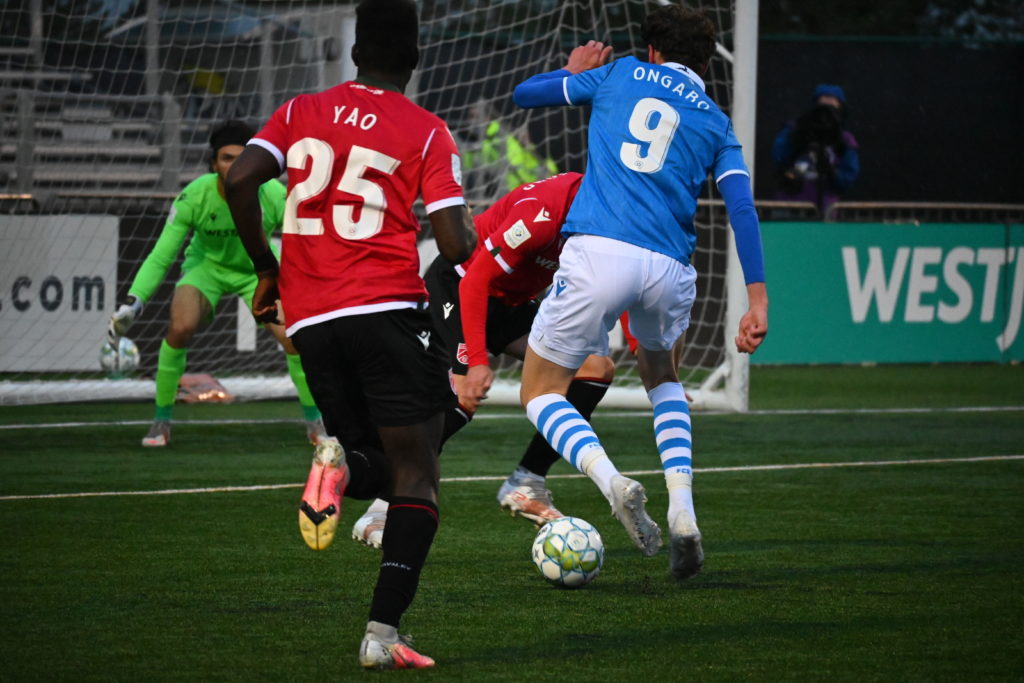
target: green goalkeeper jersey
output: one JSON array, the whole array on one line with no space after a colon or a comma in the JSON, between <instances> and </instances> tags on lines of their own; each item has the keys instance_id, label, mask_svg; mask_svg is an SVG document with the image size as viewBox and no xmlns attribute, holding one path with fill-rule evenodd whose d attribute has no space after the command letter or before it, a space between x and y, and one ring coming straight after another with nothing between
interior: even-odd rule
<instances>
[{"instance_id":1,"label":"green goalkeeper jersey","mask_svg":"<svg viewBox=\"0 0 1024 683\"><path fill-rule=\"evenodd\" d=\"M141 266L128 293L144 301L148 301L165 276L190 232L192 236L186 248L183 270L202 262L211 262L221 267L241 273L253 273L252 263L237 233L227 203L218 190L218 174L208 172L187 185L174 201L166 223L154 247ZM286 189L278 180L272 180L259 187L259 199L262 211L263 228L268 237L282 225Z\"/></svg>"}]
</instances>

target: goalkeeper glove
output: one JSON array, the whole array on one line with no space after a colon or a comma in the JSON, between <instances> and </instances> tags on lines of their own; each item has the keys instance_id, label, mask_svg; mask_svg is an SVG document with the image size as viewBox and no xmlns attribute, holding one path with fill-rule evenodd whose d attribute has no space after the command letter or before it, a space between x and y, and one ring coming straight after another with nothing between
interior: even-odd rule
<instances>
[{"instance_id":1,"label":"goalkeeper glove","mask_svg":"<svg viewBox=\"0 0 1024 683\"><path fill-rule=\"evenodd\" d=\"M126 333L128 329L141 312L143 307L143 302L137 297L133 295L129 295L127 301L117 308L110 320L108 328L108 340L113 348L117 348L118 339Z\"/></svg>"}]
</instances>

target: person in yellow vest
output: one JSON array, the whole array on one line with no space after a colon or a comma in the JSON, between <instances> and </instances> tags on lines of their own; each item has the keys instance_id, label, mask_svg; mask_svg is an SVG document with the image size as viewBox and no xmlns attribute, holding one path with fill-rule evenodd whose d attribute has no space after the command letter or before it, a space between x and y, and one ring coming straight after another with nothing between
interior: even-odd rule
<instances>
[{"instance_id":1,"label":"person in yellow vest","mask_svg":"<svg viewBox=\"0 0 1024 683\"><path fill-rule=\"evenodd\" d=\"M467 171L474 170L482 170L486 167L491 167L495 170L503 168L504 172L502 187L495 188L490 186L494 179L491 174L484 175L488 195L502 193L512 190L521 185L540 180L558 174L558 167L549 156L541 160L532 144L527 141L521 141L497 119L493 119L486 126L478 149L467 152L464 156L464 167Z\"/></svg>"}]
</instances>

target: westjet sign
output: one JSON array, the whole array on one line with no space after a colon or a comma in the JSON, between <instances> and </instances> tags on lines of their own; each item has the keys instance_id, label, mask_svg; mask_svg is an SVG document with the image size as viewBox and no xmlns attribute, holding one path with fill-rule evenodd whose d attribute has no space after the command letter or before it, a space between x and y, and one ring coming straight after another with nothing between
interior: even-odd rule
<instances>
[{"instance_id":1,"label":"westjet sign","mask_svg":"<svg viewBox=\"0 0 1024 683\"><path fill-rule=\"evenodd\" d=\"M915 226L909 225L791 223L764 223L761 229L764 235L770 306L768 341L751 360L762 363L857 362L1007 361L1024 359L1024 334L1020 334L1024 309L1024 226L935 224Z\"/></svg>"}]
</instances>

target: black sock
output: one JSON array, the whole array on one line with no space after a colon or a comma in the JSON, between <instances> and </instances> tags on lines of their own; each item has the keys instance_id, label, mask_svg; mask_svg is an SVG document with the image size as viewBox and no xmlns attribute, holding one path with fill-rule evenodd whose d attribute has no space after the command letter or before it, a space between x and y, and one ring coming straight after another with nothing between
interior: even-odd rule
<instances>
[{"instance_id":1,"label":"black sock","mask_svg":"<svg viewBox=\"0 0 1024 683\"><path fill-rule=\"evenodd\" d=\"M594 410L609 388L610 383L593 380L574 380L570 385L566 395L566 400L576 408L588 422ZM562 458L539 433L535 433L520 461L519 466L537 475L546 476L550 468Z\"/></svg>"},{"instance_id":2,"label":"black sock","mask_svg":"<svg viewBox=\"0 0 1024 683\"><path fill-rule=\"evenodd\" d=\"M393 497L389 506L382 544L383 555L369 616L370 620L398 627L402 615L411 603L417 590L421 570L424 564L438 526L438 510L436 505L428 500L408 497Z\"/></svg>"},{"instance_id":3,"label":"black sock","mask_svg":"<svg viewBox=\"0 0 1024 683\"><path fill-rule=\"evenodd\" d=\"M440 444L443 447L447 440L470 422L473 417L473 413L464 408L461 404L456 403L455 406L446 411L443 429Z\"/></svg>"},{"instance_id":4,"label":"black sock","mask_svg":"<svg viewBox=\"0 0 1024 683\"><path fill-rule=\"evenodd\" d=\"M369 500L380 497L389 487L390 481L390 468L382 452L377 448L370 446L363 446L358 449L346 449L346 462L349 468L350 480L344 495L350 498L361 500Z\"/></svg>"}]
</instances>

